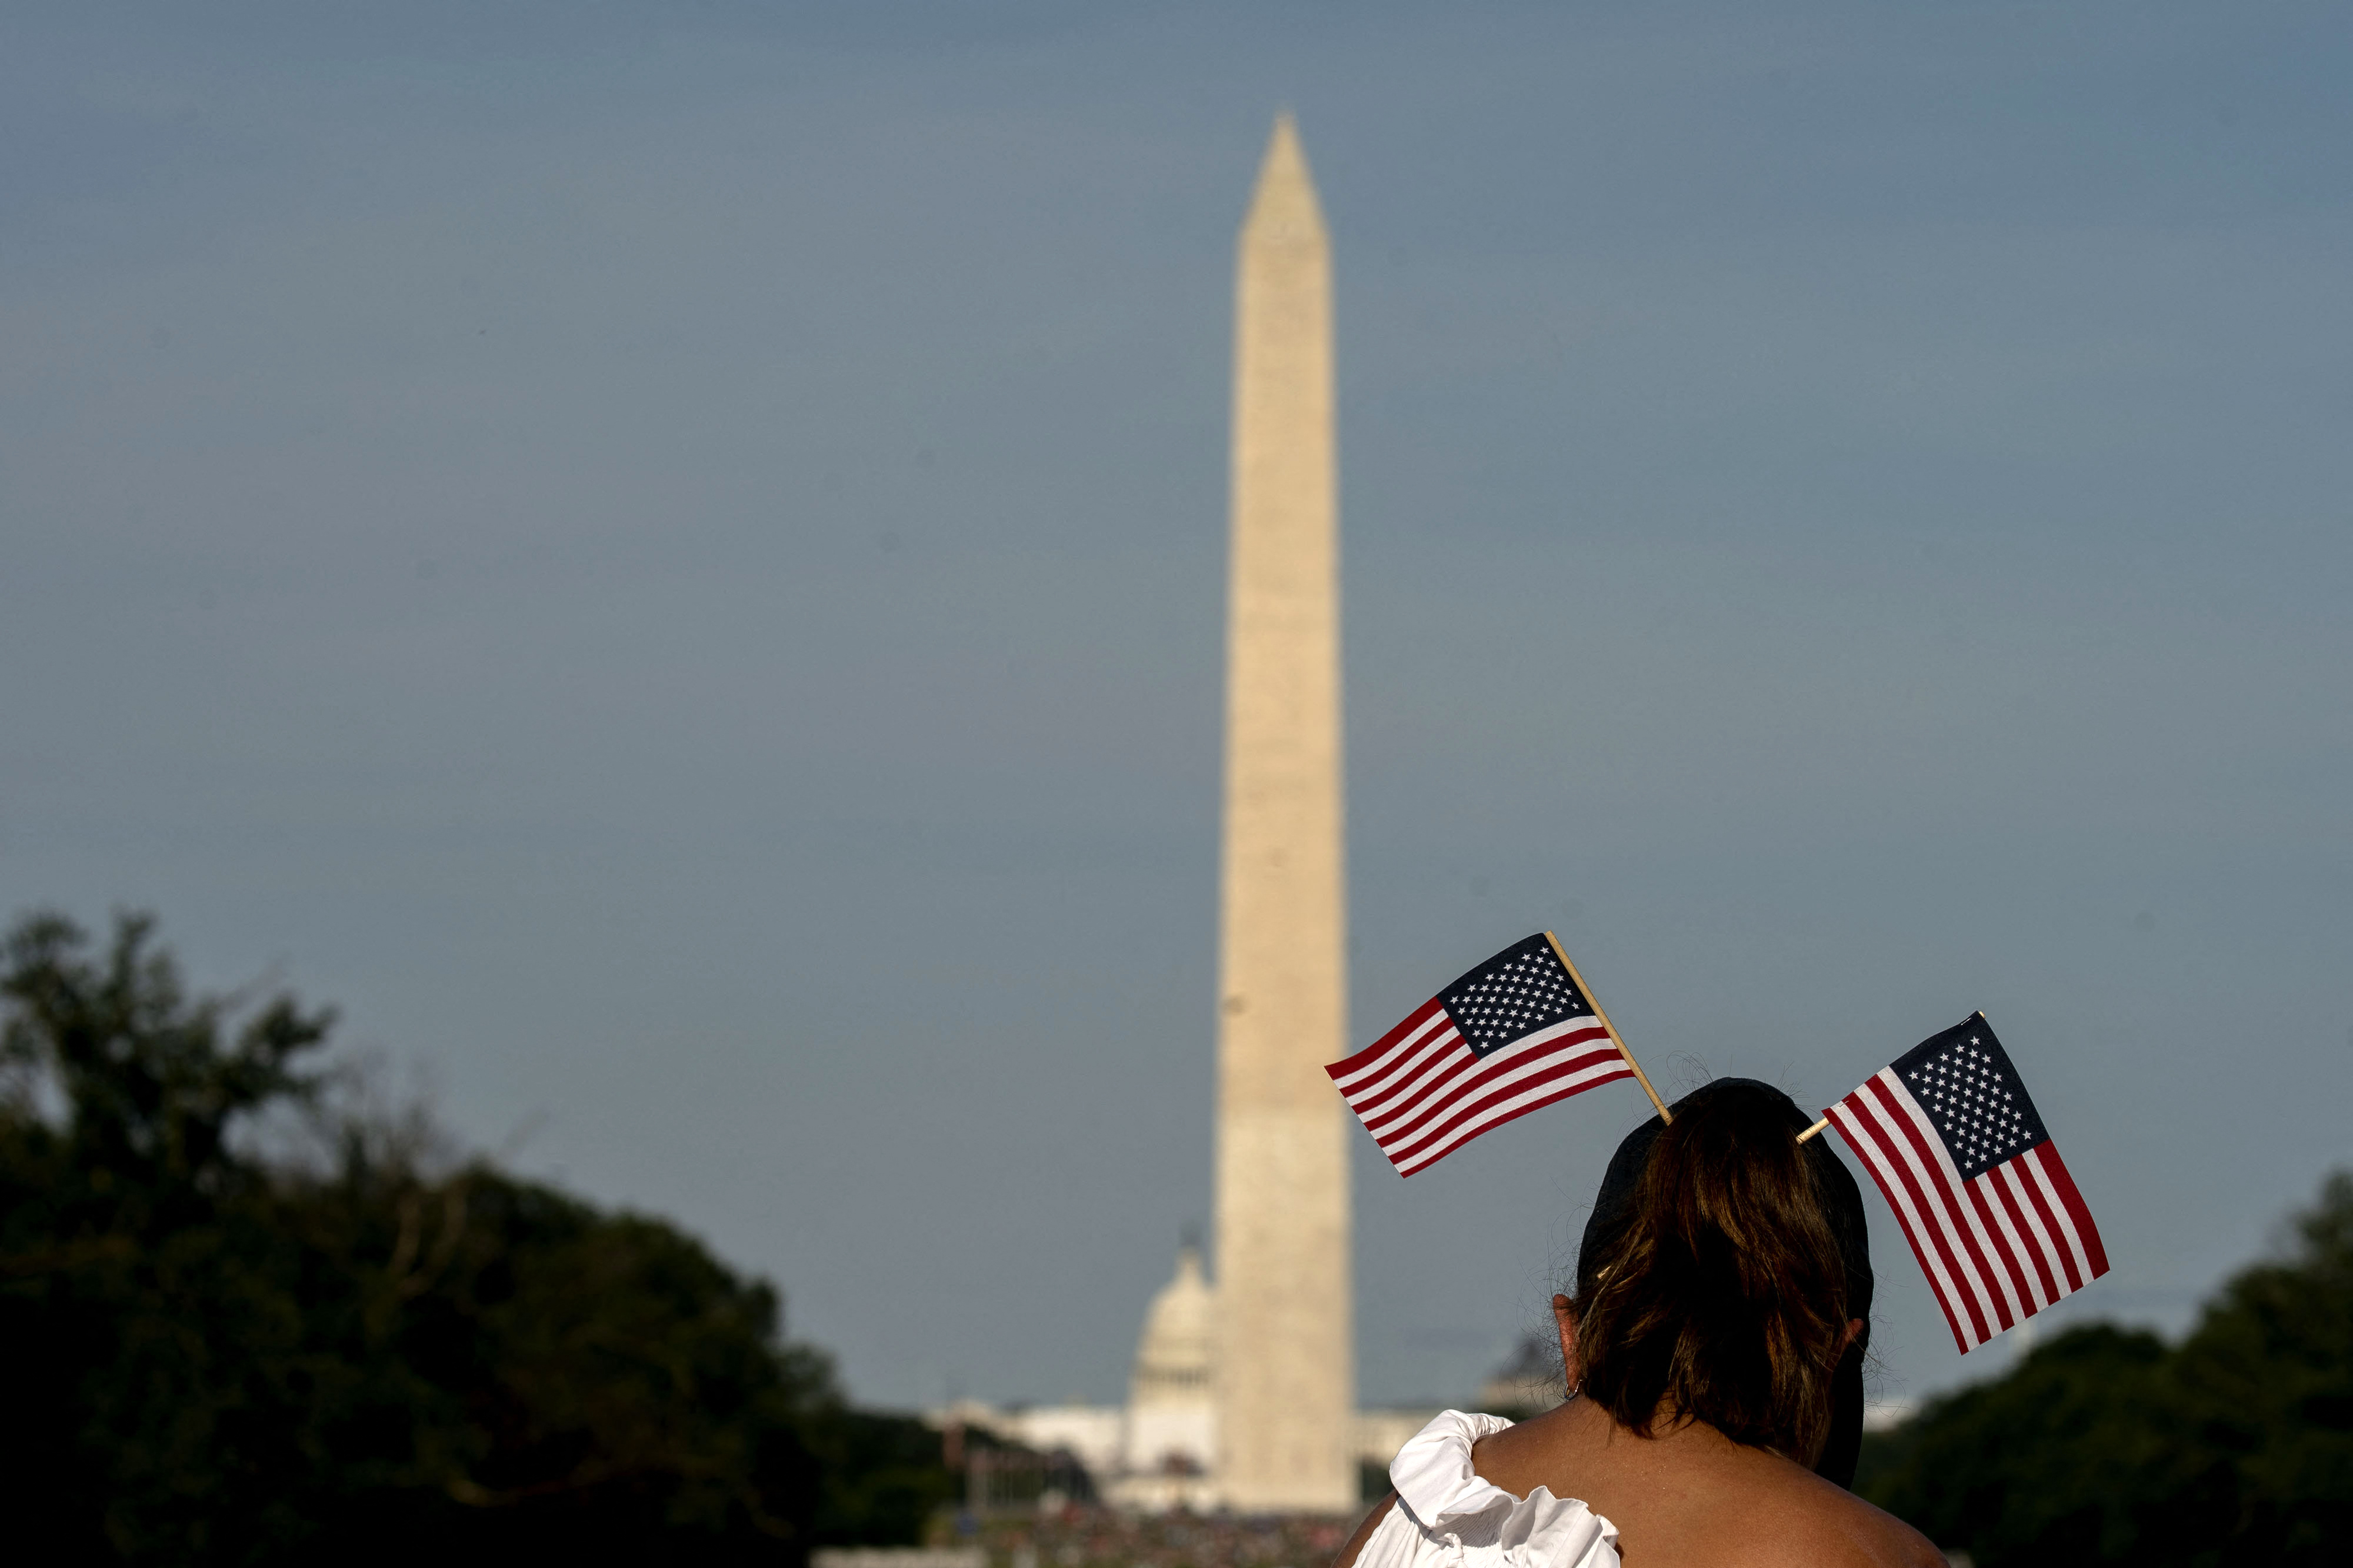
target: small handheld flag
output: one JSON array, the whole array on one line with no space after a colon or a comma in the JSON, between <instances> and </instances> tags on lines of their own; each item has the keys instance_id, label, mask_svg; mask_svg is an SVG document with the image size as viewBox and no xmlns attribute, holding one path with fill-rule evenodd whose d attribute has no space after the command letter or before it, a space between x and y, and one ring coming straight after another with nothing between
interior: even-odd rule
<instances>
[{"instance_id":1,"label":"small handheld flag","mask_svg":"<svg viewBox=\"0 0 2353 1568\"><path fill-rule=\"evenodd\" d=\"M2106 1273L2109 1267L2096 1226L2010 1060L1980 1013L1911 1049L1823 1114L1861 1158L1894 1212L1963 1353Z\"/></svg>"},{"instance_id":2,"label":"small handheld flag","mask_svg":"<svg viewBox=\"0 0 2353 1568\"><path fill-rule=\"evenodd\" d=\"M1539 931L1474 967L1366 1048L1324 1068L1399 1173L1410 1175L1495 1126L1601 1084L1635 1077L1658 1105L1657 1097L1551 933Z\"/></svg>"}]
</instances>

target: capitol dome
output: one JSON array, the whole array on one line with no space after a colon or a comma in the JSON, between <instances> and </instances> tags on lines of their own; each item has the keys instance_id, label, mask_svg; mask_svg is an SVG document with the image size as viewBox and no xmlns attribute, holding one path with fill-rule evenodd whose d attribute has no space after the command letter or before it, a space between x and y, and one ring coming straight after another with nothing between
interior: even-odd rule
<instances>
[{"instance_id":1,"label":"capitol dome","mask_svg":"<svg viewBox=\"0 0 2353 1568\"><path fill-rule=\"evenodd\" d=\"M1179 1252L1175 1278L1155 1295L1145 1316L1132 1375L1131 1404L1145 1404L1208 1398L1214 1369L1215 1294L1204 1277L1198 1248L1187 1243Z\"/></svg>"},{"instance_id":2,"label":"capitol dome","mask_svg":"<svg viewBox=\"0 0 2353 1568\"><path fill-rule=\"evenodd\" d=\"M1115 1500L1158 1512L1175 1507L1201 1507L1209 1504L1217 1447L1217 1414L1214 1398L1216 1352L1216 1295L1204 1275L1199 1249L1189 1242L1180 1248L1173 1279L1155 1297L1146 1313L1131 1378L1130 1401L1123 1417L1124 1476L1113 1489Z\"/></svg>"}]
</instances>

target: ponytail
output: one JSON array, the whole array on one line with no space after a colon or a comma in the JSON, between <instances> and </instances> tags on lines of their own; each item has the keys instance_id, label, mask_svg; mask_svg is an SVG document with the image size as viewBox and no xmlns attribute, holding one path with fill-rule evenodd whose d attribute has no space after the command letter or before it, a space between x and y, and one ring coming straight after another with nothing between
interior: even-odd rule
<instances>
[{"instance_id":1,"label":"ponytail","mask_svg":"<svg viewBox=\"0 0 2353 1568\"><path fill-rule=\"evenodd\" d=\"M1576 1302L1579 1391L1639 1436L1651 1436L1654 1419L1705 1422L1738 1444L1769 1448L1810 1468L1820 1458L1832 1428L1832 1380L1841 1357L1849 1312L1847 1269L1815 1163L1793 1135L1806 1120L1779 1091L1745 1080L1725 1080L1686 1097L1652 1142L1620 1215L1589 1232L1578 1263Z\"/></svg>"}]
</instances>

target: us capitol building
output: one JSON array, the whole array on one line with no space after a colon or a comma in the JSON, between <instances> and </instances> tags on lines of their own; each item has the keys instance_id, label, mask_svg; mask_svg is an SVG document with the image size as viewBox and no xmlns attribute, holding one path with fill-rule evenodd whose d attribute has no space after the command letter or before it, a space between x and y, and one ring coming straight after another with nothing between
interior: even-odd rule
<instances>
[{"instance_id":1,"label":"us capitol building","mask_svg":"<svg viewBox=\"0 0 2353 1568\"><path fill-rule=\"evenodd\" d=\"M1188 1243L1179 1250L1174 1277L1154 1298L1145 1317L1124 1406L1067 1405L1004 1408L966 1401L929 1414L934 1426L958 1422L985 1427L1040 1452L1066 1451L1087 1469L1106 1502L1144 1512L1211 1510L1225 1501L1217 1485L1218 1405L1215 1397L1216 1291L1204 1274L1199 1248ZM1560 1398L1556 1368L1547 1363L1541 1346L1532 1341L1480 1389L1480 1408L1507 1413L1546 1407ZM1353 1462L1385 1467L1401 1445L1437 1413L1434 1408L1356 1411L1348 1434Z\"/></svg>"}]
</instances>

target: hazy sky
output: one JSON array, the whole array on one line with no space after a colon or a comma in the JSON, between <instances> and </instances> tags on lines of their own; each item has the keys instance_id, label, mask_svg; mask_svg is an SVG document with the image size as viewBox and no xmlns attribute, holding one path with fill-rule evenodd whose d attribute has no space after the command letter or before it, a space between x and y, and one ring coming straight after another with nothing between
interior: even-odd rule
<instances>
[{"instance_id":1,"label":"hazy sky","mask_svg":"<svg viewBox=\"0 0 2353 1568\"><path fill-rule=\"evenodd\" d=\"M1119 1396L1142 1308L1209 1200L1213 925L1231 243L1274 110L1295 109L1332 225L1337 272L1356 1039L1507 941L1554 925L1662 1089L1745 1072L1820 1105L1975 1007L2000 1027L2104 1228L2116 1272L2059 1310L2174 1325L2352 1150L2353 774L2353 21L2340 5L754 5L48 6L17 0L0 29L0 910L153 906L201 980L226 985L276 966L472 1141L603 1200L671 1215L785 1289L794 1331L837 1349L860 1398ZM1357 1138L1359 1352L1366 1401L1461 1400L1541 1309L1640 1093L1619 1085L1513 1124L1407 1184ZM1915 1394L2005 1364L2001 1344L1960 1358L1875 1195L1886 1392Z\"/></svg>"}]
</instances>

